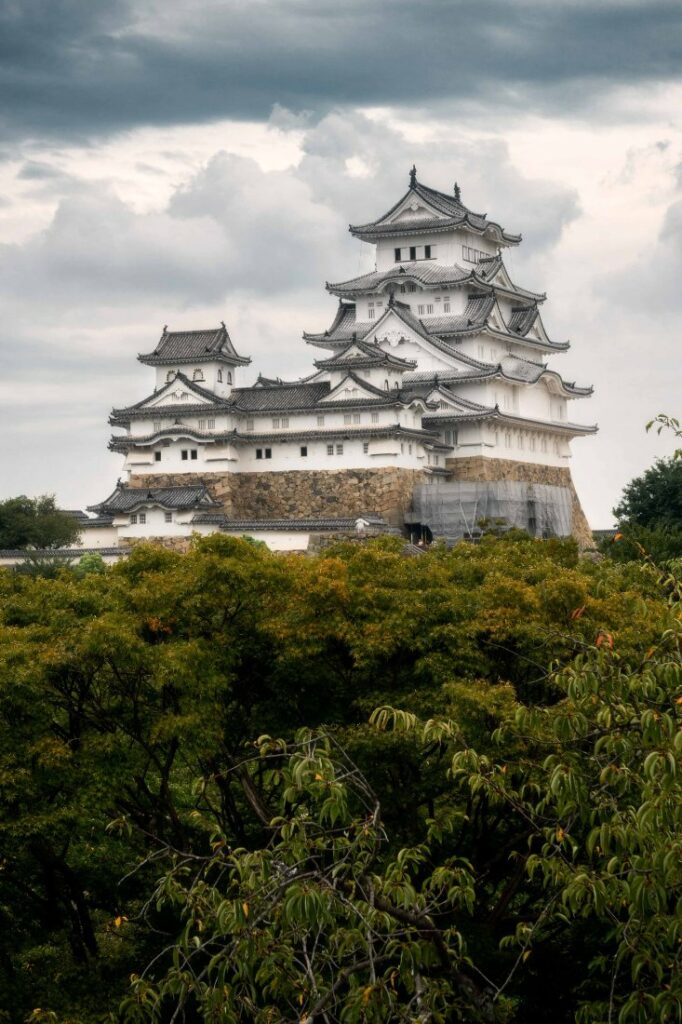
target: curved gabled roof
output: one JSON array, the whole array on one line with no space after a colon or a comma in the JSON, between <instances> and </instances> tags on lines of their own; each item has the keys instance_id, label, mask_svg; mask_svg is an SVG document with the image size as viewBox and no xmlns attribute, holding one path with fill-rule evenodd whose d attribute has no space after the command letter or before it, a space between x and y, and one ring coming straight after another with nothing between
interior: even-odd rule
<instances>
[{"instance_id":1,"label":"curved gabled roof","mask_svg":"<svg viewBox=\"0 0 682 1024\"><path fill-rule=\"evenodd\" d=\"M410 175L410 186L407 192L384 214L375 221L360 225L350 225L349 230L354 236L366 241L374 241L380 238L455 229L465 227L477 234L486 235L498 244L515 245L521 241L521 236L508 233L497 223L488 219L485 214L474 213L463 204L458 187L452 196L418 183L415 172ZM421 207L427 214L408 216L395 221L390 219L410 199L414 202L421 200Z\"/></svg>"},{"instance_id":2,"label":"curved gabled roof","mask_svg":"<svg viewBox=\"0 0 682 1024\"><path fill-rule=\"evenodd\" d=\"M184 363L221 362L231 365L246 365L251 362L250 358L239 356L235 350L224 322L219 327L205 330L170 332L164 326L161 338L153 352L138 355L138 360L145 365L175 365Z\"/></svg>"},{"instance_id":3,"label":"curved gabled roof","mask_svg":"<svg viewBox=\"0 0 682 1024\"><path fill-rule=\"evenodd\" d=\"M119 484L111 495L101 503L87 507L90 511L107 513L111 515L132 512L143 506L155 505L168 510L183 510L195 508L205 508L220 507L220 503L213 499L204 485L180 487L160 487L156 488L138 487L130 487Z\"/></svg>"},{"instance_id":4,"label":"curved gabled roof","mask_svg":"<svg viewBox=\"0 0 682 1024\"><path fill-rule=\"evenodd\" d=\"M448 266L423 260L398 264L383 272L374 271L344 282L331 283L327 282L325 286L327 291L340 297L360 295L382 290L388 284L404 284L411 281L426 285L457 286L473 279L476 272L465 270L457 265Z\"/></svg>"},{"instance_id":5,"label":"curved gabled roof","mask_svg":"<svg viewBox=\"0 0 682 1024\"><path fill-rule=\"evenodd\" d=\"M160 389L131 406L112 410L109 421L111 425L121 425L136 416L151 416L166 417L177 411L187 414L198 408L198 411L229 410L231 404L230 399L220 397L213 392L192 381L182 372L178 373ZM185 404L154 406L148 407L148 403L173 388L179 382L199 398L205 399L206 403Z\"/></svg>"},{"instance_id":6,"label":"curved gabled roof","mask_svg":"<svg viewBox=\"0 0 682 1024\"><path fill-rule=\"evenodd\" d=\"M376 342L359 341L355 337L346 348L325 359L315 361L314 365L319 369L331 370L336 369L347 370L355 367L360 368L366 368L382 366L388 366L401 371L415 369L416 361L402 359L382 349Z\"/></svg>"}]
</instances>

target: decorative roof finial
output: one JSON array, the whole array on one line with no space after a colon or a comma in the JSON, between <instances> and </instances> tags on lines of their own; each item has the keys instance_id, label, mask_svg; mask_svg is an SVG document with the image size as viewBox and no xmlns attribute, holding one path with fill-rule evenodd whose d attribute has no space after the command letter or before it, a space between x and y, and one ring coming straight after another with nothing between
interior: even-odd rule
<instances>
[{"instance_id":1,"label":"decorative roof finial","mask_svg":"<svg viewBox=\"0 0 682 1024\"><path fill-rule=\"evenodd\" d=\"M454 197L457 202L461 202L461 189L456 181L454 184Z\"/></svg>"},{"instance_id":2,"label":"decorative roof finial","mask_svg":"<svg viewBox=\"0 0 682 1024\"><path fill-rule=\"evenodd\" d=\"M226 328L225 322L221 320L220 323L223 329L227 329Z\"/></svg>"},{"instance_id":3,"label":"decorative roof finial","mask_svg":"<svg viewBox=\"0 0 682 1024\"><path fill-rule=\"evenodd\" d=\"M410 188L414 188L417 183L417 174L416 167L414 163L409 173L410 181Z\"/></svg>"},{"instance_id":4,"label":"decorative roof finial","mask_svg":"<svg viewBox=\"0 0 682 1024\"><path fill-rule=\"evenodd\" d=\"M164 324L162 332L164 335L167 331L167 329L168 325L166 324Z\"/></svg>"}]
</instances>

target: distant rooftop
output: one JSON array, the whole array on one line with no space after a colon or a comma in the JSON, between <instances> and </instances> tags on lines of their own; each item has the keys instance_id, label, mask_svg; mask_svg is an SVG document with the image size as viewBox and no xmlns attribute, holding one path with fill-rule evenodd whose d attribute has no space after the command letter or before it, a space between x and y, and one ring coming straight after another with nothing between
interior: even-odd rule
<instances>
[{"instance_id":1,"label":"distant rooftop","mask_svg":"<svg viewBox=\"0 0 682 1024\"><path fill-rule=\"evenodd\" d=\"M137 356L140 362L149 365L170 365L187 362L213 362L217 361L233 365L247 365L251 359L237 355L224 322L219 327L202 330L169 332L165 325L160 339L153 352Z\"/></svg>"}]
</instances>

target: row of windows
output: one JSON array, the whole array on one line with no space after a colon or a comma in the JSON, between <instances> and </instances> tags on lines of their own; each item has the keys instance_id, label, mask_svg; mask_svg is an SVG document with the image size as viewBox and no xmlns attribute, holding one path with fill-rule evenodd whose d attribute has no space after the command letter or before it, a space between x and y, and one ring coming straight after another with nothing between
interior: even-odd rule
<instances>
[{"instance_id":1,"label":"row of windows","mask_svg":"<svg viewBox=\"0 0 682 1024\"><path fill-rule=\"evenodd\" d=\"M376 314L377 310L383 310L383 301L375 301L368 301L368 319L375 319Z\"/></svg>"},{"instance_id":2,"label":"row of windows","mask_svg":"<svg viewBox=\"0 0 682 1024\"><path fill-rule=\"evenodd\" d=\"M138 514L134 513L130 515L129 520L131 525L139 524L141 525L145 525L147 521L147 515L143 511ZM170 524L173 520L173 516L172 512L164 512L164 521Z\"/></svg>"},{"instance_id":3,"label":"row of windows","mask_svg":"<svg viewBox=\"0 0 682 1024\"><path fill-rule=\"evenodd\" d=\"M359 424L365 421L360 413L346 413L343 420L345 425L354 424ZM273 429L285 429L289 428L289 417L276 417L271 420ZM255 419L250 417L246 419L245 429L249 432L254 431L255 427ZM370 415L370 421L373 425L379 423L379 413L373 411ZM316 419L316 423L319 428L325 425L325 415L318 415ZM384 388L389 391L389 380L384 380ZM396 381L396 387L399 387Z\"/></svg>"},{"instance_id":4,"label":"row of windows","mask_svg":"<svg viewBox=\"0 0 682 1024\"><path fill-rule=\"evenodd\" d=\"M183 449L181 452L181 461L187 461L189 460L194 461L198 459L198 449L193 449L189 450ZM162 453L159 449L154 452L154 458L156 462L160 462L162 459Z\"/></svg>"},{"instance_id":5,"label":"row of windows","mask_svg":"<svg viewBox=\"0 0 682 1024\"><path fill-rule=\"evenodd\" d=\"M326 452L327 456L344 455L344 443L330 443L326 445ZM272 459L272 448L267 447L265 448L256 448L255 452L257 460ZM308 446L303 445L299 447L300 457L308 457ZM362 442L362 449L364 454L369 454L369 442ZM413 455L413 444L408 442L407 447L408 454ZM405 454L406 446L402 441L400 445L401 454ZM436 464L439 460L436 456Z\"/></svg>"},{"instance_id":6,"label":"row of windows","mask_svg":"<svg viewBox=\"0 0 682 1024\"><path fill-rule=\"evenodd\" d=\"M535 452L537 449L537 436L533 433L529 433L526 439L524 432L518 432L515 438L513 431L506 431L504 435L504 444L506 448L511 448L515 447L520 450L525 450L527 441L528 451ZM542 435L539 440L539 448L542 453L548 453L548 438ZM555 437L552 441L552 449L555 454L560 454L560 442ZM495 434L495 444L499 445L499 436L497 432Z\"/></svg>"},{"instance_id":7,"label":"row of windows","mask_svg":"<svg viewBox=\"0 0 682 1024\"><path fill-rule=\"evenodd\" d=\"M201 382L205 381L204 372L200 369L194 369L192 376L192 380L196 382ZM168 370L165 381L170 382L175 378L177 371L175 370ZM220 384L224 382L223 370L219 368L217 375L217 380ZM226 371L226 381L230 386L233 382L232 375L232 371Z\"/></svg>"},{"instance_id":8,"label":"row of windows","mask_svg":"<svg viewBox=\"0 0 682 1024\"><path fill-rule=\"evenodd\" d=\"M421 246L397 247L394 250L394 256L395 262L412 261L435 258L436 254L436 246L430 245Z\"/></svg>"},{"instance_id":9,"label":"row of windows","mask_svg":"<svg viewBox=\"0 0 682 1024\"><path fill-rule=\"evenodd\" d=\"M468 246L462 245L462 251L463 259L468 262L477 263L482 259L489 258L489 254L483 251Z\"/></svg>"},{"instance_id":10,"label":"row of windows","mask_svg":"<svg viewBox=\"0 0 682 1024\"><path fill-rule=\"evenodd\" d=\"M203 430L209 429L210 430L215 428L216 424L215 418L210 418L206 419L200 419L198 422L198 429ZM159 432L162 428L163 420L153 420L153 432Z\"/></svg>"}]
</instances>

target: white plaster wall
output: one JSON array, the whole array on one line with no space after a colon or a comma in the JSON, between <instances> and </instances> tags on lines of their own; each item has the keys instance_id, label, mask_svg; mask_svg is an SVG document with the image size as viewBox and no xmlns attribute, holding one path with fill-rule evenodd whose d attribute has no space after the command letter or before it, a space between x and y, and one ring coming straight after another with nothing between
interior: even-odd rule
<instances>
[{"instance_id":1,"label":"white plaster wall","mask_svg":"<svg viewBox=\"0 0 682 1024\"><path fill-rule=\"evenodd\" d=\"M435 261L441 264L451 266L455 264L465 267L473 267L474 264L468 263L464 260L462 247L466 246L482 251L491 256L497 253L499 245L461 228L451 232L417 234L408 238L382 239L376 246L376 260L377 270L381 271L389 269L396 264L394 250L399 247L431 245L436 251Z\"/></svg>"},{"instance_id":2,"label":"white plaster wall","mask_svg":"<svg viewBox=\"0 0 682 1024\"><path fill-rule=\"evenodd\" d=\"M265 442L240 450L239 464L234 468L238 472L280 472L294 470L340 470L356 468L380 468L386 466L398 466L404 468L423 468L425 458L423 447L419 442L404 440L395 442L390 439L383 441L366 439L369 446L368 453L363 450L363 434L355 438L343 439L336 438L323 441L295 442ZM256 459L256 448L271 448L272 458ZM308 456L301 456L300 449L302 444L307 447ZM336 451L338 443L343 445L343 453L338 455ZM327 455L327 445L333 445L334 453Z\"/></svg>"},{"instance_id":3,"label":"white plaster wall","mask_svg":"<svg viewBox=\"0 0 682 1024\"><path fill-rule=\"evenodd\" d=\"M116 546L118 538L118 532L116 527L114 525L103 527L82 527L78 542L73 546L81 548L95 548Z\"/></svg>"},{"instance_id":4,"label":"white plaster wall","mask_svg":"<svg viewBox=\"0 0 682 1024\"><path fill-rule=\"evenodd\" d=\"M274 531L254 530L250 531L222 530L221 533L236 537L250 537L255 540L262 541L273 551L306 551L309 545L310 534L303 531Z\"/></svg>"},{"instance_id":5,"label":"white plaster wall","mask_svg":"<svg viewBox=\"0 0 682 1024\"><path fill-rule=\"evenodd\" d=\"M233 367L220 363L179 363L174 366L155 366L155 390L162 389L179 371L203 388L212 391L221 397L227 397L231 391L233 387L241 386L241 375L244 367ZM195 380L195 372L199 373L200 377ZM222 382L217 378L222 374Z\"/></svg>"}]
</instances>

